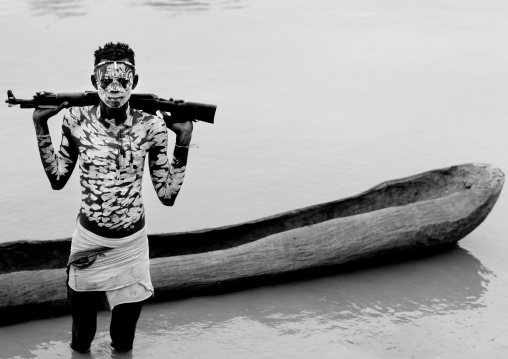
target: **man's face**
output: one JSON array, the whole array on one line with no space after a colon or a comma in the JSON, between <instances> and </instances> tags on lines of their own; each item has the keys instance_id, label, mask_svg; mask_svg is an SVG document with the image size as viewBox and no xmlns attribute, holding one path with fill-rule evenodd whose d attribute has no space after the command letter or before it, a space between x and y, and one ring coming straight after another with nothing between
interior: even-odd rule
<instances>
[{"instance_id":1,"label":"man's face","mask_svg":"<svg viewBox=\"0 0 508 359\"><path fill-rule=\"evenodd\" d=\"M114 108L118 108L124 105L129 100L134 84L135 72L134 68L121 61L129 61L126 59L122 60L108 62L96 68L95 73L96 83L100 99L109 107ZM109 60L101 60L101 62L107 61Z\"/></svg>"}]
</instances>

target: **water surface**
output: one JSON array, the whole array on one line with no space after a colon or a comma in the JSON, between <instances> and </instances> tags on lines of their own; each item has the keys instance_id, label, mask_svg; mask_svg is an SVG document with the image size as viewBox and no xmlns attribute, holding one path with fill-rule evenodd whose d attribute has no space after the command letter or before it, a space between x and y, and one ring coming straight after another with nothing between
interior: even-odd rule
<instances>
[{"instance_id":1,"label":"water surface","mask_svg":"<svg viewBox=\"0 0 508 359\"><path fill-rule=\"evenodd\" d=\"M146 176L144 193L149 233L193 230L236 223L355 194L383 181L466 162L489 162L507 171L508 55L508 4L500 0L388 1L233 1L107 1L4 0L0 2L0 29L3 35L0 77L4 90L11 89L18 97L28 97L38 90L63 91L89 91L94 49L108 41L125 41L135 49L140 82L137 91L218 105L216 124L196 123L193 142L200 147L190 153L186 182L174 207L161 206ZM508 281L506 228L508 202L504 192L488 219L452 252L419 260L231 294L150 305L144 309L132 357L221 358L404 358L502 358L508 349L506 316ZM52 191L39 162L30 111L4 106L0 110L4 125L0 137L3 162L0 171L2 241L63 238L71 236L80 200L76 173L63 191ZM0 328L0 358L42 358L69 357L69 316ZM91 352L94 358L111 358L107 332L108 313L101 313L98 337ZM58 143L61 115L51 120L53 139Z\"/></svg>"}]
</instances>

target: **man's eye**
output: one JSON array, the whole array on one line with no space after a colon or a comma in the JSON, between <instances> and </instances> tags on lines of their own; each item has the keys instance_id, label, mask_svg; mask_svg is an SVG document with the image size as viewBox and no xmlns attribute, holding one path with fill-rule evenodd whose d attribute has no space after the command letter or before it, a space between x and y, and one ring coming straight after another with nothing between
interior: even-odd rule
<instances>
[{"instance_id":1,"label":"man's eye","mask_svg":"<svg viewBox=\"0 0 508 359\"><path fill-rule=\"evenodd\" d=\"M102 79L101 82L101 84L106 85L110 85L108 84L112 83L112 79Z\"/></svg>"},{"instance_id":2,"label":"man's eye","mask_svg":"<svg viewBox=\"0 0 508 359\"><path fill-rule=\"evenodd\" d=\"M118 80L120 84L124 87L126 87L129 83L129 81L125 79L120 79Z\"/></svg>"}]
</instances>

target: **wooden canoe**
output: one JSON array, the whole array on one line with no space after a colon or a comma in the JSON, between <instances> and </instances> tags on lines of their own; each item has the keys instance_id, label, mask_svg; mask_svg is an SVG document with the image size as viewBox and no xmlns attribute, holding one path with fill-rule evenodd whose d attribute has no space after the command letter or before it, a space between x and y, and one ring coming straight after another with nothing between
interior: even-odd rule
<instances>
[{"instance_id":1,"label":"wooden canoe","mask_svg":"<svg viewBox=\"0 0 508 359\"><path fill-rule=\"evenodd\" d=\"M405 257L417 253L449 247L475 229L487 216L499 197L504 181L504 173L494 166L486 164L466 164L431 171L405 178L386 182L356 196L292 211L241 224L190 232L150 235L151 274L156 293L155 300L165 300L200 294L214 293L298 278L320 267L320 273L327 273L357 263L367 264L379 258ZM70 239L41 241L17 241L0 244L0 324L8 324L20 321L68 313L65 268L70 248Z\"/></svg>"}]
</instances>

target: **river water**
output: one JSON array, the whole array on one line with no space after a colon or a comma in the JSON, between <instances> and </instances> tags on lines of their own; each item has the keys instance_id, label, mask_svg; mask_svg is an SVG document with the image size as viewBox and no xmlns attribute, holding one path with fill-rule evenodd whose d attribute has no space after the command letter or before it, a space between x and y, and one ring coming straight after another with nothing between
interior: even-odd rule
<instances>
[{"instance_id":1,"label":"river water","mask_svg":"<svg viewBox=\"0 0 508 359\"><path fill-rule=\"evenodd\" d=\"M140 81L137 91L218 105L215 124L196 123L191 153L185 183L174 208L160 205L146 175L144 193L149 233L183 231L233 224L301 207L354 195L384 181L465 162L488 162L508 171L507 113L508 73L508 3L501 0L384 0L259 1L247 0L196 1L176 0L80 0L0 0L0 28L2 35L0 79L4 91L11 88L17 97L27 98L38 90L69 92L89 90L94 49L108 41L125 41L134 48ZM109 312L100 313L98 333L90 355L72 357L193 358L504 358L508 350L508 290L507 195L503 193L487 220L452 250L435 256L321 278L259 288L225 295L202 297L144 306L133 353L121 356L110 352L108 333ZM70 238L79 205L79 189L76 173L63 191L52 191L39 162L30 111L2 106L0 187L2 240ZM69 316L0 328L0 358L71 358ZM50 128L57 143L61 116L53 118Z\"/></svg>"}]
</instances>

